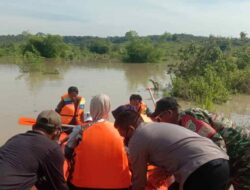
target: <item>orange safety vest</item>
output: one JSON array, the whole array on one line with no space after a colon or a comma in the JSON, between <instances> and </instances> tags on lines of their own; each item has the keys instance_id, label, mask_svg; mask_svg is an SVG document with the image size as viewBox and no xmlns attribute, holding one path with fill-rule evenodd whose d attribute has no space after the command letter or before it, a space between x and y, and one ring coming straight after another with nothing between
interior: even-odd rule
<instances>
[{"instance_id":1,"label":"orange safety vest","mask_svg":"<svg viewBox=\"0 0 250 190\"><path fill-rule=\"evenodd\" d=\"M146 104L143 102L141 102L140 105L140 107L138 111L143 119L145 123L146 122L152 122L151 118L149 118L146 114L147 109L148 109Z\"/></svg>"},{"instance_id":2,"label":"orange safety vest","mask_svg":"<svg viewBox=\"0 0 250 190\"><path fill-rule=\"evenodd\" d=\"M131 183L131 178L128 165L128 161L126 153L124 147L122 138L114 127L113 123L107 121L104 121L94 124L90 128L83 132L82 140L76 148L75 150L74 165L74 170L72 174L71 182L74 186L82 188L90 188L111 189L128 188Z\"/></svg>"},{"instance_id":3,"label":"orange safety vest","mask_svg":"<svg viewBox=\"0 0 250 190\"><path fill-rule=\"evenodd\" d=\"M143 102L141 102L140 105L140 107L138 111L140 114L146 114L147 109L147 105Z\"/></svg>"},{"instance_id":4,"label":"orange safety vest","mask_svg":"<svg viewBox=\"0 0 250 190\"><path fill-rule=\"evenodd\" d=\"M65 158L63 166L63 170L65 181L67 180L68 174L68 169L69 165L67 160ZM64 132L62 132L59 138L59 142L60 142L64 140L68 137L68 134ZM62 152L64 152L65 147L66 143L65 141L64 143L60 145Z\"/></svg>"},{"instance_id":5,"label":"orange safety vest","mask_svg":"<svg viewBox=\"0 0 250 190\"><path fill-rule=\"evenodd\" d=\"M149 123L147 122L152 122L152 119L146 115L147 106L143 101L142 103L141 101L140 106L138 110L137 110L139 114L140 112L141 118L142 116L143 121ZM134 106L130 104L127 104L124 106L128 105L133 106L134 108Z\"/></svg>"},{"instance_id":6,"label":"orange safety vest","mask_svg":"<svg viewBox=\"0 0 250 190\"><path fill-rule=\"evenodd\" d=\"M152 119L151 118L144 114L140 114L143 120L143 121L147 123L152 122Z\"/></svg>"},{"instance_id":7,"label":"orange safety vest","mask_svg":"<svg viewBox=\"0 0 250 190\"><path fill-rule=\"evenodd\" d=\"M61 98L64 103L64 105L60 113L63 125L64 124L70 124L73 118L75 117L76 121L80 122L82 120L81 115L82 117L84 113L85 99L83 97L79 96L76 98L80 100L77 106L76 110L75 111L75 106L73 101L72 100L68 95L69 94L66 94L61 97Z\"/></svg>"},{"instance_id":8,"label":"orange safety vest","mask_svg":"<svg viewBox=\"0 0 250 190\"><path fill-rule=\"evenodd\" d=\"M158 168L157 167L152 165L148 165L147 170L147 187L146 185L145 190L168 190L168 188L172 183L174 181L173 176L162 178L167 175L164 174L164 176L160 176L158 175L163 175L162 171L161 173L157 172ZM162 179L160 180L159 181L159 176Z\"/></svg>"}]
</instances>

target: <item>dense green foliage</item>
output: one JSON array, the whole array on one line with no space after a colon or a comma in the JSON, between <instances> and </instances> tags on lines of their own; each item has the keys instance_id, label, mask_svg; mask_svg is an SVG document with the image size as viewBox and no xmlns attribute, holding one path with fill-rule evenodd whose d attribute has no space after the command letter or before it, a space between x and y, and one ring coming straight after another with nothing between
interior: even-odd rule
<instances>
[{"instance_id":1,"label":"dense green foliage","mask_svg":"<svg viewBox=\"0 0 250 190\"><path fill-rule=\"evenodd\" d=\"M99 39L91 41L89 45L88 46L89 51L93 53L101 54L105 54L109 53L111 45L110 42L104 39Z\"/></svg>"},{"instance_id":2,"label":"dense green foliage","mask_svg":"<svg viewBox=\"0 0 250 190\"><path fill-rule=\"evenodd\" d=\"M124 57L124 61L134 63L143 63L152 62L150 63L158 62L161 60L162 56L162 52L160 48L159 48L155 45L149 40L145 39L134 39L132 38L129 42L125 49L126 51Z\"/></svg>"},{"instance_id":3,"label":"dense green foliage","mask_svg":"<svg viewBox=\"0 0 250 190\"><path fill-rule=\"evenodd\" d=\"M161 62L168 59L178 52L178 49L193 41L199 42L206 39L205 37L196 37L192 35L163 33L163 35L154 35L143 37L139 36L135 31L128 31L124 36L118 37L119 36L105 38L86 36L66 36L62 37L57 35L50 35L39 33L33 35L27 32L17 35L12 35L0 36L0 57L5 56L26 57L26 54L36 56L47 58L56 58L60 57L65 59L96 59L105 57L109 59L114 59L129 62ZM132 52L133 49L137 49L138 55ZM138 47L143 48L142 50L138 50Z\"/></svg>"},{"instance_id":4,"label":"dense green foliage","mask_svg":"<svg viewBox=\"0 0 250 190\"><path fill-rule=\"evenodd\" d=\"M30 37L28 41L23 47L23 53L24 55L29 52L34 54L38 56L49 58L64 57L67 50L67 47L65 43L63 42L63 38L59 36L55 36L49 35L47 36L34 36Z\"/></svg>"},{"instance_id":5,"label":"dense green foliage","mask_svg":"<svg viewBox=\"0 0 250 190\"><path fill-rule=\"evenodd\" d=\"M215 103L222 103L228 100L230 94L239 92L244 93L250 93L250 53L249 48L245 47L237 49L225 48L225 46L220 46L221 42L216 41L216 39L211 39L201 45L192 44L185 48L180 50L180 62L178 66L171 68L174 74L173 81L173 87L172 94L189 100L195 101L206 108L210 108Z\"/></svg>"},{"instance_id":6,"label":"dense green foliage","mask_svg":"<svg viewBox=\"0 0 250 190\"><path fill-rule=\"evenodd\" d=\"M170 94L189 100L194 101L209 109L215 103L222 103L228 100L231 94L236 93L246 93L250 94L250 41L246 33L242 32L239 34L239 38L207 37L196 36L185 34L175 34L165 33L161 35L139 36L136 31L127 31L124 36L119 37L117 36L104 38L88 36L66 36L50 35L39 33L35 35L25 32L19 35L14 35L0 36L0 56L9 56L22 59L28 64L20 66L23 71L35 70L39 70L38 63L44 60L44 58L60 58L68 60L86 60L103 62L112 61L112 60L133 63L172 63L169 66L172 77L173 88Z\"/></svg>"}]
</instances>

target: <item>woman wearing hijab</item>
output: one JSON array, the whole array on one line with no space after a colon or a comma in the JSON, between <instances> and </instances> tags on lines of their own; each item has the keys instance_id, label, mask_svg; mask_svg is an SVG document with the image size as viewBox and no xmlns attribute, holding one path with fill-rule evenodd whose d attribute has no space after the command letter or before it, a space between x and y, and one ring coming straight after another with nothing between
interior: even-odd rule
<instances>
[{"instance_id":1,"label":"woman wearing hijab","mask_svg":"<svg viewBox=\"0 0 250 190\"><path fill-rule=\"evenodd\" d=\"M82 132L82 139L79 143L75 149L74 154L74 167L69 181L70 190L95 189L128 189L130 185L130 175L128 166L128 162L122 139L118 132L114 127L113 123L108 121L109 117L109 113L111 108L110 102L110 98L104 94L100 94L92 98L90 105L90 114L93 119L93 125L87 129Z\"/></svg>"}]
</instances>

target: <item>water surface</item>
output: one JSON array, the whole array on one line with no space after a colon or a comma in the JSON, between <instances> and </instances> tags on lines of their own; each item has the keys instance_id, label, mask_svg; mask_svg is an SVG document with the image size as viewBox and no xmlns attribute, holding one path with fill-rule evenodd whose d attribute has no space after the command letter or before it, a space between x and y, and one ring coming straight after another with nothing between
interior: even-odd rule
<instances>
[{"instance_id":1,"label":"water surface","mask_svg":"<svg viewBox=\"0 0 250 190\"><path fill-rule=\"evenodd\" d=\"M154 107L148 91L146 89L148 86L153 87L149 80L150 78L160 82L165 86L169 83L170 78L167 74L167 69L166 65L160 64L133 64L111 63L75 63L67 64L47 61L46 64L41 66L41 72L24 73L20 71L20 67L8 61L1 61L0 68L1 105L0 116L0 146L9 138L15 134L26 131L30 127L26 126L21 126L17 124L17 119L23 116L28 117L36 117L41 110L48 109L54 109L59 101L61 96L65 93L68 87L73 85L78 87L80 94L86 98L86 109L88 110L91 97L100 93L105 93L110 96L113 109L120 105L128 102L129 96L133 93L139 93L152 110ZM217 110L233 117L241 121L250 121L250 96L242 95L234 96L226 105L216 107ZM184 107L190 105L185 102L180 102ZM56 74L49 74L55 71L59 72Z\"/></svg>"}]
</instances>

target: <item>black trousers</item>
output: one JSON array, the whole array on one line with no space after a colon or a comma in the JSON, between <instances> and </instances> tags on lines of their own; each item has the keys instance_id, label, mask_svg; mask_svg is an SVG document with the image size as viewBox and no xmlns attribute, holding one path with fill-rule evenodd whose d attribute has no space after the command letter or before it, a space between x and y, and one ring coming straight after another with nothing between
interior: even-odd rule
<instances>
[{"instance_id":1,"label":"black trousers","mask_svg":"<svg viewBox=\"0 0 250 190\"><path fill-rule=\"evenodd\" d=\"M229 165L227 160L221 159L217 159L209 162L203 165L196 170L189 176L184 184L183 190L225 190L227 186L227 184L229 180ZM169 190L179 190L179 184L175 182L175 183L170 186Z\"/></svg>"}]
</instances>

